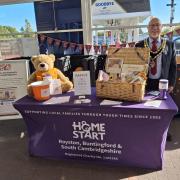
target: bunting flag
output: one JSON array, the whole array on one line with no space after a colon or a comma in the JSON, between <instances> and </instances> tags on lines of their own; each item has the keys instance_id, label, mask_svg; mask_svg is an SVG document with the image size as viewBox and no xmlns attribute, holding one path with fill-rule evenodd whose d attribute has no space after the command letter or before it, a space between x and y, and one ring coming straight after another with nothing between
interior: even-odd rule
<instances>
[{"instance_id":1,"label":"bunting flag","mask_svg":"<svg viewBox=\"0 0 180 180\"><path fill-rule=\"evenodd\" d=\"M121 46L122 47L126 47L126 43L122 43Z\"/></svg>"},{"instance_id":2,"label":"bunting flag","mask_svg":"<svg viewBox=\"0 0 180 180\"><path fill-rule=\"evenodd\" d=\"M39 35L40 42L44 42L46 38L46 36L42 34Z\"/></svg>"},{"instance_id":3,"label":"bunting flag","mask_svg":"<svg viewBox=\"0 0 180 180\"><path fill-rule=\"evenodd\" d=\"M171 39L173 35L173 31L169 32L165 34L167 35L169 39Z\"/></svg>"},{"instance_id":4,"label":"bunting flag","mask_svg":"<svg viewBox=\"0 0 180 180\"><path fill-rule=\"evenodd\" d=\"M135 42L130 42L128 43L129 47L134 47L135 46Z\"/></svg>"},{"instance_id":5,"label":"bunting flag","mask_svg":"<svg viewBox=\"0 0 180 180\"><path fill-rule=\"evenodd\" d=\"M120 41L116 41L116 48L120 48L121 46L121 45Z\"/></svg>"},{"instance_id":6,"label":"bunting flag","mask_svg":"<svg viewBox=\"0 0 180 180\"><path fill-rule=\"evenodd\" d=\"M178 35L180 35L180 28L175 30Z\"/></svg>"},{"instance_id":7,"label":"bunting flag","mask_svg":"<svg viewBox=\"0 0 180 180\"><path fill-rule=\"evenodd\" d=\"M89 55L92 45L85 45L86 50L88 55Z\"/></svg>"},{"instance_id":8,"label":"bunting flag","mask_svg":"<svg viewBox=\"0 0 180 180\"><path fill-rule=\"evenodd\" d=\"M53 45L52 44L54 40L53 38L49 37L47 37L47 42L49 45Z\"/></svg>"},{"instance_id":9,"label":"bunting flag","mask_svg":"<svg viewBox=\"0 0 180 180\"><path fill-rule=\"evenodd\" d=\"M84 45L82 44L78 44L78 47L81 54L82 54L84 47Z\"/></svg>"},{"instance_id":10,"label":"bunting flag","mask_svg":"<svg viewBox=\"0 0 180 180\"><path fill-rule=\"evenodd\" d=\"M76 48L78 48L81 55L83 52L85 46L87 53L88 54L89 54L91 50L92 46L93 45L85 45L71 42L63 41L59 39L55 39L47 36L43 34L39 34L40 44L43 43L45 42L43 41L48 41L46 42L50 45L54 44L53 45L58 47L62 46L65 51L68 47L71 47L75 52ZM98 54L98 52L101 52L101 54L106 54L107 49L108 47L106 44L102 44L104 45L99 46L101 45L95 45L93 46L95 54ZM129 47L134 47L135 43L136 42L130 42L127 44L128 43L124 42L121 44L120 45L120 40L118 36L117 40L118 44L118 47L117 46L117 42L115 46L114 44L109 45L109 47L117 47L118 48L127 47L125 46L129 45ZM180 33L180 29L177 29L176 32L179 33Z\"/></svg>"},{"instance_id":11,"label":"bunting flag","mask_svg":"<svg viewBox=\"0 0 180 180\"><path fill-rule=\"evenodd\" d=\"M69 42L63 41L62 40L63 49L65 49L66 50L69 46Z\"/></svg>"},{"instance_id":12,"label":"bunting flag","mask_svg":"<svg viewBox=\"0 0 180 180\"><path fill-rule=\"evenodd\" d=\"M107 48L107 44L106 46L105 44L101 46L101 53L102 55L106 54Z\"/></svg>"},{"instance_id":13,"label":"bunting flag","mask_svg":"<svg viewBox=\"0 0 180 180\"><path fill-rule=\"evenodd\" d=\"M77 44L75 43L70 43L70 47L75 51L75 50L77 46Z\"/></svg>"},{"instance_id":14,"label":"bunting flag","mask_svg":"<svg viewBox=\"0 0 180 180\"><path fill-rule=\"evenodd\" d=\"M117 37L116 41L115 45L116 43L116 48L120 48L121 47L120 34L121 33L117 32Z\"/></svg>"},{"instance_id":15,"label":"bunting flag","mask_svg":"<svg viewBox=\"0 0 180 180\"><path fill-rule=\"evenodd\" d=\"M59 40L55 39L55 46L60 47L61 44L61 40Z\"/></svg>"},{"instance_id":16,"label":"bunting flag","mask_svg":"<svg viewBox=\"0 0 180 180\"><path fill-rule=\"evenodd\" d=\"M98 45L94 45L94 50L95 54L98 54L99 50L100 50L100 46Z\"/></svg>"},{"instance_id":17,"label":"bunting flag","mask_svg":"<svg viewBox=\"0 0 180 180\"><path fill-rule=\"evenodd\" d=\"M117 46L115 45L109 45L109 47L113 47L112 48Z\"/></svg>"}]
</instances>

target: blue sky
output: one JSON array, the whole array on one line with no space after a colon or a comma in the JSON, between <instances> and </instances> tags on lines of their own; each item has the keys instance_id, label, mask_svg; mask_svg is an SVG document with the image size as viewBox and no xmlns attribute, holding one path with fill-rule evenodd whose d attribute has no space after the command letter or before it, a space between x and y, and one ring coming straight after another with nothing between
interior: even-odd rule
<instances>
[{"instance_id":1,"label":"blue sky","mask_svg":"<svg viewBox=\"0 0 180 180\"><path fill-rule=\"evenodd\" d=\"M25 4L20 4L8 5L0 6L0 25L7 25L15 27L16 27L18 31L25 23L25 19L29 19L28 20L31 24L34 31L36 31L36 27L34 11L34 7L33 3L23 3ZM161 19L162 23L169 23L170 21L170 7L169 7L165 5L170 3L170 0L150 0L151 8L151 12L153 16L157 16L158 17ZM177 11L180 10L180 0L174 0L177 5L175 6L174 21L172 22L176 23L180 23L180 13ZM144 22L147 23L147 22L148 21Z\"/></svg>"},{"instance_id":2,"label":"blue sky","mask_svg":"<svg viewBox=\"0 0 180 180\"><path fill-rule=\"evenodd\" d=\"M15 27L19 31L22 26L24 27L25 21L25 19L28 19L34 31L35 30L36 30L35 16L34 11L34 7L33 3L22 3L24 4L20 4L6 5L0 6L0 25L5 25Z\"/></svg>"},{"instance_id":3,"label":"blue sky","mask_svg":"<svg viewBox=\"0 0 180 180\"><path fill-rule=\"evenodd\" d=\"M170 4L171 0L150 0L151 9L151 13L153 16L157 16L162 22L163 23L169 23L170 21L170 6L166 6L166 4ZM175 9L174 15L174 19L173 23L180 23L180 12L179 14L180 8L180 0L174 0L175 4L176 4Z\"/></svg>"}]
</instances>

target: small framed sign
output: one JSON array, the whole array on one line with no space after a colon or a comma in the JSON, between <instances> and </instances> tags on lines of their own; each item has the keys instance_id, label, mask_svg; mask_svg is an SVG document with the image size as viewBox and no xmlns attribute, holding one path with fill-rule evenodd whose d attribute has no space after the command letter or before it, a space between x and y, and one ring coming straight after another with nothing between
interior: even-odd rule
<instances>
[{"instance_id":1,"label":"small framed sign","mask_svg":"<svg viewBox=\"0 0 180 180\"><path fill-rule=\"evenodd\" d=\"M75 95L90 95L91 93L90 75L90 71L77 71L73 72L73 77L74 87L74 91Z\"/></svg>"},{"instance_id":2,"label":"small framed sign","mask_svg":"<svg viewBox=\"0 0 180 180\"><path fill-rule=\"evenodd\" d=\"M121 74L122 67L123 63L123 59L121 58L108 58L106 66L106 71L110 73L117 74Z\"/></svg>"},{"instance_id":3,"label":"small framed sign","mask_svg":"<svg viewBox=\"0 0 180 180\"><path fill-rule=\"evenodd\" d=\"M4 60L0 61L0 120L4 118L4 116L9 116L18 115L19 113L13 106L13 102L14 102L19 99L26 95L27 95L27 82L29 74L29 64L28 60L24 59L20 60Z\"/></svg>"}]
</instances>

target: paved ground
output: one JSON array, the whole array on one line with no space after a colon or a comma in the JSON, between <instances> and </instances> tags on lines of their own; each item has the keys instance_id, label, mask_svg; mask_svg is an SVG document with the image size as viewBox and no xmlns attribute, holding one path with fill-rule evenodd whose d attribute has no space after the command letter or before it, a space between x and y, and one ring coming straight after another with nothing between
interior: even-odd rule
<instances>
[{"instance_id":1,"label":"paved ground","mask_svg":"<svg viewBox=\"0 0 180 180\"><path fill-rule=\"evenodd\" d=\"M26 128L22 119L0 121L0 180L118 180L122 179L131 180L180 180L180 117L178 117L173 120L171 124L170 131L173 135L173 141L166 144L165 159L163 170L159 171L152 171L144 169L117 167L105 166L101 166L89 164L66 161L62 161L48 160L29 156L27 150L27 141ZM25 132L25 135L22 139L21 132Z\"/></svg>"}]
</instances>

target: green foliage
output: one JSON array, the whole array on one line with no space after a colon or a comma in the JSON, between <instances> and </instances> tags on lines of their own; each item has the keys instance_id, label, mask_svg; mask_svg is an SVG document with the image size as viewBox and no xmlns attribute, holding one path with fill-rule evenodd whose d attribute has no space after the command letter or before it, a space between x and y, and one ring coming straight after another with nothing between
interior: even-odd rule
<instances>
[{"instance_id":1,"label":"green foliage","mask_svg":"<svg viewBox=\"0 0 180 180\"><path fill-rule=\"evenodd\" d=\"M19 36L17 35L18 31L16 29L16 28L8 26L1 26L0 24L0 39L5 39L16 38ZM10 35L7 35L8 34Z\"/></svg>"},{"instance_id":2,"label":"green foliage","mask_svg":"<svg viewBox=\"0 0 180 180\"><path fill-rule=\"evenodd\" d=\"M21 27L20 31L20 32L17 29L13 27L9 26L4 26L0 25L0 39L10 39L15 38L28 37L32 37L35 35L31 33L33 32L30 22L26 19L25 18L25 23L24 27ZM21 33L19 32L24 33L24 35L20 35L20 34ZM28 34L29 33L31 34Z\"/></svg>"},{"instance_id":3,"label":"green foliage","mask_svg":"<svg viewBox=\"0 0 180 180\"><path fill-rule=\"evenodd\" d=\"M171 27L167 27L163 28L162 33L160 34L164 35L168 33L168 32L172 32L173 31L173 35L178 35L176 31L176 29L180 29L180 26L175 26L177 27L173 27L173 29Z\"/></svg>"},{"instance_id":4,"label":"green foliage","mask_svg":"<svg viewBox=\"0 0 180 180\"><path fill-rule=\"evenodd\" d=\"M161 34L163 35L171 31L171 28L170 27L166 27L162 29L162 33Z\"/></svg>"},{"instance_id":5,"label":"green foliage","mask_svg":"<svg viewBox=\"0 0 180 180\"><path fill-rule=\"evenodd\" d=\"M23 33L25 33L24 37L33 37L33 34L29 34L27 33L32 33L33 31L33 30L30 23L26 18L25 21L25 26L23 27L21 27L20 31Z\"/></svg>"}]
</instances>

